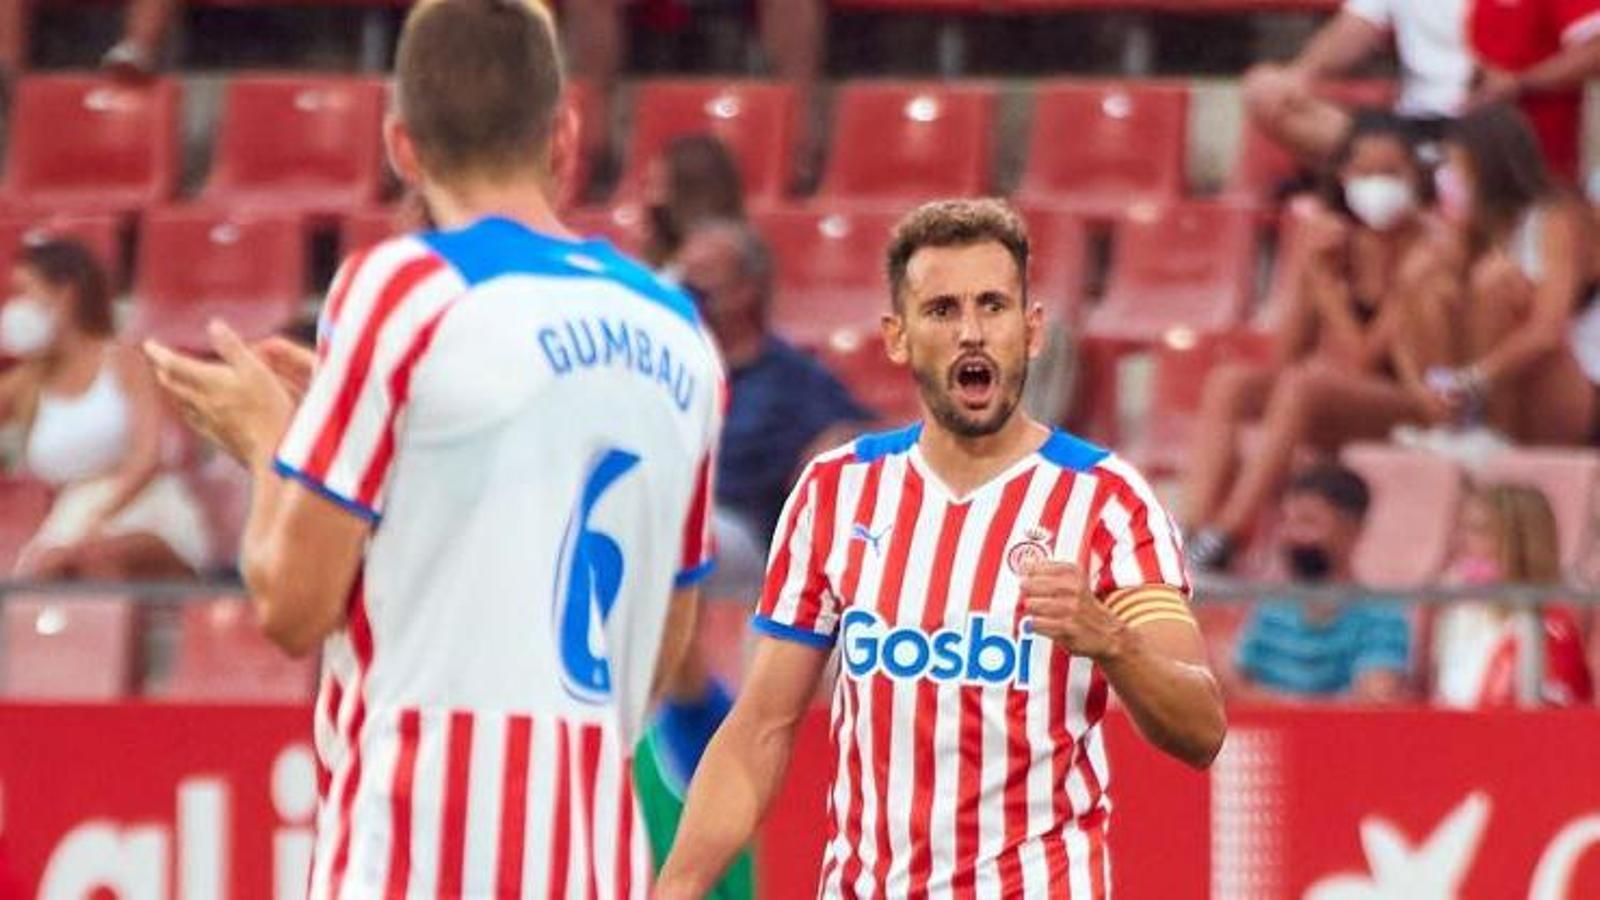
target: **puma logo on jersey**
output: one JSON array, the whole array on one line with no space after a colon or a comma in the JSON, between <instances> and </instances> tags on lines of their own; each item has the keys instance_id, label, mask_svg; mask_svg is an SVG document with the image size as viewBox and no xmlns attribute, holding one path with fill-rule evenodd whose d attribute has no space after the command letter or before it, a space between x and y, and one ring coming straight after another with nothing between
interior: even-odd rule
<instances>
[{"instance_id":1,"label":"puma logo on jersey","mask_svg":"<svg viewBox=\"0 0 1600 900\"><path fill-rule=\"evenodd\" d=\"M872 548L874 556L881 556L882 550L881 541L892 530L892 526L886 526L875 534L865 525L856 522L852 527L851 540L865 543Z\"/></svg>"}]
</instances>

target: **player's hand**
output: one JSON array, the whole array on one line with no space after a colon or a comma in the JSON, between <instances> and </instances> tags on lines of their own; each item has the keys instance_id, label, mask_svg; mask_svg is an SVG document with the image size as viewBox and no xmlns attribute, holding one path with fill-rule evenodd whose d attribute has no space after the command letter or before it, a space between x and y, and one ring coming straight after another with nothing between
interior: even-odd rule
<instances>
[{"instance_id":1,"label":"player's hand","mask_svg":"<svg viewBox=\"0 0 1600 900\"><path fill-rule=\"evenodd\" d=\"M1021 582L1024 610L1031 618L1034 633L1048 638L1072 654L1098 660L1114 655L1124 644L1127 628L1092 594L1085 571L1073 563L1056 560L1032 562L1024 570Z\"/></svg>"},{"instance_id":2,"label":"player's hand","mask_svg":"<svg viewBox=\"0 0 1600 900\"><path fill-rule=\"evenodd\" d=\"M161 387L172 397L188 425L248 467L266 463L293 413L294 404L289 392L265 361L247 346L233 330L219 321L209 325L210 337L220 360L213 362L182 354L152 340L143 345Z\"/></svg>"},{"instance_id":3,"label":"player's hand","mask_svg":"<svg viewBox=\"0 0 1600 900\"><path fill-rule=\"evenodd\" d=\"M253 344L251 348L272 371L297 405L308 389L316 364L316 353L302 345L279 336L273 336Z\"/></svg>"}]
</instances>

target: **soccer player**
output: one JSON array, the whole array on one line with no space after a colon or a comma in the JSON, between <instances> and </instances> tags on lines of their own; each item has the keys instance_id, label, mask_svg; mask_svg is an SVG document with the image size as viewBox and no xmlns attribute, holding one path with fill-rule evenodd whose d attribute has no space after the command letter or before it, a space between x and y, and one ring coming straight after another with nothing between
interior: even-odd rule
<instances>
[{"instance_id":1,"label":"soccer player","mask_svg":"<svg viewBox=\"0 0 1600 900\"><path fill-rule=\"evenodd\" d=\"M963 200L924 205L899 223L887 255L893 308L882 325L892 359L912 369L927 413L922 425L863 438L812 461L783 513L755 628L763 634L740 697L696 772L678 840L658 883L659 898L698 897L756 827L785 773L795 732L835 647L840 657L831 722L836 756L820 896L1102 897L1109 893L1107 763L1100 724L1113 689L1150 742L1191 765L1205 767L1220 749L1225 727L1221 700L1186 600L1188 589L1176 530L1141 477L1116 456L1030 419L1017 405L1042 336L1042 310L1027 297L1028 239L1018 215L999 201Z\"/></svg>"},{"instance_id":2,"label":"soccer player","mask_svg":"<svg viewBox=\"0 0 1600 900\"><path fill-rule=\"evenodd\" d=\"M654 682L680 651L694 607L694 583L707 569L710 469L721 404L722 368L688 298L602 243L573 240L550 209L552 162L574 133L558 112L560 61L547 12L526 0L424 0L409 13L396 56L397 110L385 136L396 169L419 190L438 229L387 241L345 263L325 305L318 364L296 405L279 351L259 356L221 325L212 330L222 363L206 363L151 346L159 377L192 421L250 466L254 495L240 563L268 635L295 653L322 645L326 671L314 725L327 793L319 811L311 897L644 897L651 863L628 766Z\"/></svg>"}]
</instances>

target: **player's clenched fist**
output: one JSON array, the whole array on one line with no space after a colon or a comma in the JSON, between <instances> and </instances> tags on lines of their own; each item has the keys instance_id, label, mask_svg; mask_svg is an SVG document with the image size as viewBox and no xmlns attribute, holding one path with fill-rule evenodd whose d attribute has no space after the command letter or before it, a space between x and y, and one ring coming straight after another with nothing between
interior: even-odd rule
<instances>
[{"instance_id":1,"label":"player's clenched fist","mask_svg":"<svg viewBox=\"0 0 1600 900\"><path fill-rule=\"evenodd\" d=\"M1115 653L1122 643L1127 628L1091 592L1086 575L1080 567L1072 563L1058 560L1042 560L1028 564L1024 570L1021 585L1024 610L1031 618L1034 632L1050 639L1072 654L1099 660Z\"/></svg>"}]
</instances>

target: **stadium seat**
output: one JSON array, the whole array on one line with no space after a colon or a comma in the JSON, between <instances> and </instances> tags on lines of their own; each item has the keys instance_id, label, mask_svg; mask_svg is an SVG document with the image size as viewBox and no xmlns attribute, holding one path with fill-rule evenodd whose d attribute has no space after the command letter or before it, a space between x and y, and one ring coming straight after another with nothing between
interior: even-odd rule
<instances>
[{"instance_id":1,"label":"stadium seat","mask_svg":"<svg viewBox=\"0 0 1600 900\"><path fill-rule=\"evenodd\" d=\"M1358 444L1345 447L1340 459L1364 477L1371 491L1372 503L1355 556L1354 567L1357 580L1373 586L1407 588L1425 584L1438 575L1446 562L1463 488L1463 477L1453 462L1430 452L1380 444Z\"/></svg>"},{"instance_id":2,"label":"stadium seat","mask_svg":"<svg viewBox=\"0 0 1600 900\"><path fill-rule=\"evenodd\" d=\"M778 274L772 321L779 332L802 344L816 348L838 339L849 340L839 333L875 331L889 302L883 258L890 231L902 213L890 210L822 213L799 209L783 209L756 215L756 224L771 245L776 259Z\"/></svg>"},{"instance_id":3,"label":"stadium seat","mask_svg":"<svg viewBox=\"0 0 1600 900\"><path fill-rule=\"evenodd\" d=\"M386 100L384 83L377 78L346 76L253 76L233 78L227 85L216 138L215 159L210 177L200 195L200 202L218 208L300 213L325 221L378 202L383 186L382 122Z\"/></svg>"},{"instance_id":4,"label":"stadium seat","mask_svg":"<svg viewBox=\"0 0 1600 900\"><path fill-rule=\"evenodd\" d=\"M1188 89L1179 85L1154 83L1059 81L1042 85L1035 93L1034 113L1025 166L1016 199L1025 205L1069 210L1092 218L1111 219L1142 203L1166 203L1177 199L1184 193L1187 145Z\"/></svg>"},{"instance_id":5,"label":"stadium seat","mask_svg":"<svg viewBox=\"0 0 1600 900\"><path fill-rule=\"evenodd\" d=\"M24 246L52 239L72 239L85 245L116 282L122 275L120 238L117 217L109 214L83 214L79 215L61 215L39 218L0 215L0 274L8 277L17 255Z\"/></svg>"},{"instance_id":6,"label":"stadium seat","mask_svg":"<svg viewBox=\"0 0 1600 900\"><path fill-rule=\"evenodd\" d=\"M399 231L401 211L397 206L373 206L354 211L344 218L340 231L340 252L347 256L357 251L374 245L395 235Z\"/></svg>"},{"instance_id":7,"label":"stadium seat","mask_svg":"<svg viewBox=\"0 0 1600 900\"><path fill-rule=\"evenodd\" d=\"M65 75L24 77L18 84L11 111L5 179L0 191L0 211L29 216L95 213L129 214L170 199L176 190L179 168L178 122L180 91L176 82L160 78L146 86L129 86L94 76Z\"/></svg>"},{"instance_id":8,"label":"stadium seat","mask_svg":"<svg viewBox=\"0 0 1600 900\"><path fill-rule=\"evenodd\" d=\"M635 95L633 123L625 154L625 169L613 202L634 202L641 196L648 167L675 137L700 132L710 133L726 144L740 168L746 200L754 205L769 205L782 199L790 177L799 107L795 90L788 84L752 81L700 80L670 81L645 81Z\"/></svg>"},{"instance_id":9,"label":"stadium seat","mask_svg":"<svg viewBox=\"0 0 1600 900\"><path fill-rule=\"evenodd\" d=\"M1129 454L1142 468L1154 473L1169 474L1178 472L1185 461L1190 439L1201 405L1207 378L1218 364L1234 362L1266 364L1272 357L1272 338L1258 332L1239 330L1234 332L1196 336L1194 343L1175 346L1163 344L1156 351L1151 403L1142 419L1143 429L1134 442Z\"/></svg>"},{"instance_id":10,"label":"stadium seat","mask_svg":"<svg viewBox=\"0 0 1600 900\"><path fill-rule=\"evenodd\" d=\"M1089 317L1090 335L1135 343L1182 342L1184 335L1226 331L1240 323L1248 306L1255 275L1255 237L1251 212L1228 204L1187 202L1136 210L1117 224L1111 272L1105 298Z\"/></svg>"},{"instance_id":11,"label":"stadium seat","mask_svg":"<svg viewBox=\"0 0 1600 900\"><path fill-rule=\"evenodd\" d=\"M316 673L315 657L291 659L263 636L250 600L238 597L221 597L184 605L181 615L178 645L171 678L162 697L176 701L299 703L308 702L313 695Z\"/></svg>"},{"instance_id":12,"label":"stadium seat","mask_svg":"<svg viewBox=\"0 0 1600 900\"><path fill-rule=\"evenodd\" d=\"M1021 210L1030 232L1030 291L1033 298L1044 305L1049 316L1069 325L1074 325L1082 314L1087 286L1088 260L1088 234L1080 217L1073 213L1057 209L1024 206Z\"/></svg>"},{"instance_id":13,"label":"stadium seat","mask_svg":"<svg viewBox=\"0 0 1600 900\"><path fill-rule=\"evenodd\" d=\"M841 205L903 205L939 196L969 196L987 193L989 189L997 102L993 88L972 84L884 82L855 82L840 89L837 100L831 150L816 200L820 206L835 210Z\"/></svg>"},{"instance_id":14,"label":"stadium seat","mask_svg":"<svg viewBox=\"0 0 1600 900\"><path fill-rule=\"evenodd\" d=\"M45 519L52 503L52 490L44 483L28 478L0 475L0 579L4 579L12 572L23 549Z\"/></svg>"},{"instance_id":15,"label":"stadium seat","mask_svg":"<svg viewBox=\"0 0 1600 900\"><path fill-rule=\"evenodd\" d=\"M227 214L196 208L171 208L148 213L143 228L135 290L135 332L187 348L209 348L204 328L212 318L223 318L246 337L262 337L281 329L293 320L306 296L305 248L298 217L269 214Z\"/></svg>"},{"instance_id":16,"label":"stadium seat","mask_svg":"<svg viewBox=\"0 0 1600 900\"><path fill-rule=\"evenodd\" d=\"M918 419L922 415L916 383L905 368L896 365L888 359L880 331L869 331L861 333L845 335L825 343L818 348L818 357L845 385L856 399L881 416L885 424L898 425Z\"/></svg>"},{"instance_id":17,"label":"stadium seat","mask_svg":"<svg viewBox=\"0 0 1600 900\"><path fill-rule=\"evenodd\" d=\"M136 653L136 606L126 598L19 596L6 597L0 617L4 622L3 696L19 700L114 700L128 695L132 683Z\"/></svg>"},{"instance_id":18,"label":"stadium seat","mask_svg":"<svg viewBox=\"0 0 1600 900\"><path fill-rule=\"evenodd\" d=\"M1557 522L1563 569L1570 572L1578 563L1581 555L1589 549L1596 536L1593 522L1600 479L1600 454L1588 449L1546 448L1516 448L1490 458L1475 474L1476 480L1483 483L1509 482L1535 488L1543 492L1551 504Z\"/></svg>"},{"instance_id":19,"label":"stadium seat","mask_svg":"<svg viewBox=\"0 0 1600 900\"><path fill-rule=\"evenodd\" d=\"M571 230L585 237L605 238L625 253L636 254L642 249L644 237L641 208L634 203L603 208L586 208L570 210L562 216L563 223Z\"/></svg>"}]
</instances>

